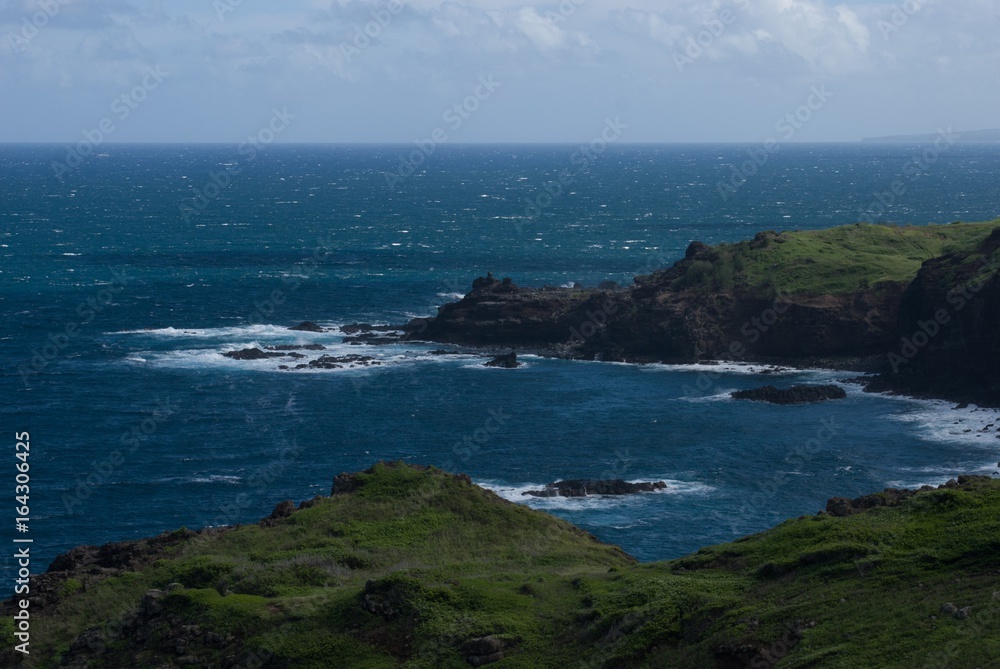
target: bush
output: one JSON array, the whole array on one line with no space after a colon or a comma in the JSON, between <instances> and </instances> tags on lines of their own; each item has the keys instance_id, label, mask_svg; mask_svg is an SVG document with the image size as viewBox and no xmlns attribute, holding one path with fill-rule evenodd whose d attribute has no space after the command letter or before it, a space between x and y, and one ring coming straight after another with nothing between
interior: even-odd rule
<instances>
[{"instance_id":1,"label":"bush","mask_svg":"<svg viewBox=\"0 0 1000 669\"><path fill-rule=\"evenodd\" d=\"M59 591L59 596L63 598L67 597L83 588L82 582L74 578L69 578L61 584Z\"/></svg>"}]
</instances>

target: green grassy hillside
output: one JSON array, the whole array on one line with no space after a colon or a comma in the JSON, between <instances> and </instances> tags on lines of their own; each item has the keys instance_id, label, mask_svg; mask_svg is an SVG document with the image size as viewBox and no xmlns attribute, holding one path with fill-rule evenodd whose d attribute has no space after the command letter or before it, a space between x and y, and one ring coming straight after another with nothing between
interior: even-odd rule
<instances>
[{"instance_id":1,"label":"green grassy hillside","mask_svg":"<svg viewBox=\"0 0 1000 669\"><path fill-rule=\"evenodd\" d=\"M778 291L791 294L840 294L874 287L884 282L907 282L913 279L924 261L949 253L972 250L1000 225L999 219L991 222L900 227L872 224L857 224L821 230L761 233L753 240L717 245L703 258L693 260L684 270L683 276L672 280L672 288L699 287L709 290L743 289L755 293Z\"/></svg>"},{"instance_id":2,"label":"green grassy hillside","mask_svg":"<svg viewBox=\"0 0 1000 669\"><path fill-rule=\"evenodd\" d=\"M285 517L222 531L174 534L140 566L80 570L46 578L59 600L33 616L31 666L57 666L60 654L93 667L468 667L484 661L496 669L554 667L987 667L1000 664L1000 481L974 479L952 487L922 492L902 503L843 517L823 515L790 520L771 530L674 561L639 565L617 548L600 543L562 520L503 500L460 477L402 465L378 465L357 478L358 490L321 499ZM10 653L0 658L4 667L23 658ZM9 637L11 619L5 617L3 635Z\"/></svg>"}]
</instances>

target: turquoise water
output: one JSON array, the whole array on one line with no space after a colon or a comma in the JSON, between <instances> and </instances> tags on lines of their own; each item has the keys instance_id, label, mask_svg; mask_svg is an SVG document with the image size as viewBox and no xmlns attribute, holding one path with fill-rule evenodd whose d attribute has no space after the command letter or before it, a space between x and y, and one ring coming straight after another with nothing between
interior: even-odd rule
<instances>
[{"instance_id":1,"label":"turquoise water","mask_svg":"<svg viewBox=\"0 0 1000 669\"><path fill-rule=\"evenodd\" d=\"M538 198L570 163L572 146L442 147L393 192L385 181L409 147L270 146L250 161L231 146L107 146L59 181L50 166L66 154L62 146L0 146L0 351L3 431L12 455L15 432L31 432L31 529L37 568L74 545L140 537L180 527L256 521L280 501L328 494L333 475L396 457L464 472L505 497L556 513L645 560L673 557L821 509L829 496L864 494L892 485L939 483L959 472L993 473L1000 451L995 412L863 393L850 383L845 401L802 407L776 407L728 400L728 392L769 382L837 381L850 375L820 370L761 375L755 368L638 366L523 357L527 365L514 371L483 368L477 355L432 356L433 345L351 346L338 333L289 332L286 327L308 318L330 327L358 321L399 323L462 295L475 277L490 271L525 285L620 282L678 259L692 239L710 243L745 238L762 229L808 229L855 222L922 147L831 145L786 146L727 200L716 190L750 146L613 146L550 201ZM911 185L889 213L891 220L918 223L992 219L1000 213L1000 153L994 146L954 146ZM220 354L240 347L322 342L328 354L361 353L379 358L381 366L347 370L281 371L282 360L233 361ZM624 499L530 500L519 493L558 478L609 477L668 481L667 491ZM14 535L12 515L3 532L8 541ZM529 203L547 203L537 217Z\"/></svg>"}]
</instances>

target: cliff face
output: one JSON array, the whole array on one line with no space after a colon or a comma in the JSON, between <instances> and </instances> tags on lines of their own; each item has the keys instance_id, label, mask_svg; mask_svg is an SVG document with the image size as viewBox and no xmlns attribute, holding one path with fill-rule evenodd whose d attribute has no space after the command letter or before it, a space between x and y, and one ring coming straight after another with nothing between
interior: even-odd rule
<instances>
[{"instance_id":1,"label":"cliff face","mask_svg":"<svg viewBox=\"0 0 1000 669\"><path fill-rule=\"evenodd\" d=\"M925 262L901 299L897 336L886 354L883 373L875 387L899 390L922 395L934 395L1000 405L1000 300L1000 277L996 274L1000 263L1000 228L973 250L949 254Z\"/></svg>"}]
</instances>

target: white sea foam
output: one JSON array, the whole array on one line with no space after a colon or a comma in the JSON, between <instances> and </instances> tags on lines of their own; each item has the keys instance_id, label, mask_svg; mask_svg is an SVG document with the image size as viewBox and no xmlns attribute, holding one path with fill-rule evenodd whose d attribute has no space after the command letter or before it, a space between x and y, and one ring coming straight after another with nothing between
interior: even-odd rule
<instances>
[{"instance_id":1,"label":"white sea foam","mask_svg":"<svg viewBox=\"0 0 1000 669\"><path fill-rule=\"evenodd\" d=\"M644 372L702 372L710 374L722 374L768 376L806 376L808 381L825 382L845 378L860 376L861 373L820 368L797 368L745 362L721 361L714 364L695 363L687 364L648 364L640 366Z\"/></svg>"},{"instance_id":2,"label":"white sea foam","mask_svg":"<svg viewBox=\"0 0 1000 669\"><path fill-rule=\"evenodd\" d=\"M461 367L467 369L483 370L493 372L499 370L505 372L507 368L487 366L484 364L493 358L491 357L476 356L471 358L467 358L462 362ZM521 356L518 356L519 365L517 369L522 370L530 368L534 365L524 361ZM457 356L446 356L449 357L459 357Z\"/></svg>"},{"instance_id":3,"label":"white sea foam","mask_svg":"<svg viewBox=\"0 0 1000 669\"><path fill-rule=\"evenodd\" d=\"M961 474L971 474L990 475L997 470L996 466L985 467L981 462L960 461L950 463L954 469L938 465L921 467L899 467L897 473L899 478L885 482L885 487L906 488L918 488L925 485L939 486Z\"/></svg>"},{"instance_id":4,"label":"white sea foam","mask_svg":"<svg viewBox=\"0 0 1000 669\"><path fill-rule=\"evenodd\" d=\"M546 484L532 484L512 485L492 480L474 481L478 485L509 501L529 505L534 508L572 510L605 509L639 504L651 497L678 495L698 495L705 494L713 490L711 486L698 482L683 481L654 476L649 478L637 479L629 482L658 481L662 480L668 486L665 490L629 495L572 497L538 497L522 494L528 491L543 489Z\"/></svg>"},{"instance_id":5,"label":"white sea foam","mask_svg":"<svg viewBox=\"0 0 1000 669\"><path fill-rule=\"evenodd\" d=\"M694 403L701 403L727 401L731 400L731 393L736 391L736 388L729 388L714 394L701 396L683 396L675 399L679 401Z\"/></svg>"},{"instance_id":6,"label":"white sea foam","mask_svg":"<svg viewBox=\"0 0 1000 669\"><path fill-rule=\"evenodd\" d=\"M480 367L485 360L481 354L432 355L426 345L399 344L379 345L352 344L344 343L341 337L335 335L332 340L292 341L283 338L282 343L300 344L321 343L325 348L321 350L298 349L281 353L294 353L302 357L284 355L254 360L238 360L225 356L226 352L257 348L266 351L277 342L262 336L258 338L248 337L240 341L204 341L205 346L197 348L188 347L171 350L140 350L131 352L125 359L125 363L149 365L159 367L190 369L213 368L266 372L319 374L367 373L378 370L427 364ZM350 362L343 363L342 367L328 369L315 367L295 368L299 365L305 365L324 356L341 357L361 354L379 364L356 364L352 367Z\"/></svg>"},{"instance_id":7,"label":"white sea foam","mask_svg":"<svg viewBox=\"0 0 1000 669\"><path fill-rule=\"evenodd\" d=\"M962 409L955 408L955 404L938 400L920 400L909 398L896 398L892 396L882 396L901 400L911 406L905 407L889 416L890 420L913 425L916 429L916 436L922 440L975 446L981 448L1000 452L1000 410L982 408L971 405Z\"/></svg>"},{"instance_id":8,"label":"white sea foam","mask_svg":"<svg viewBox=\"0 0 1000 669\"><path fill-rule=\"evenodd\" d=\"M300 338L304 340L313 341L318 338L338 336L334 333L318 333L288 330L288 326L261 324L241 326L214 328L177 328L173 327L129 330L105 333L111 335L141 335L168 338L189 337L227 339L254 338L279 339L283 340ZM337 328L337 325L323 325L324 328Z\"/></svg>"}]
</instances>

